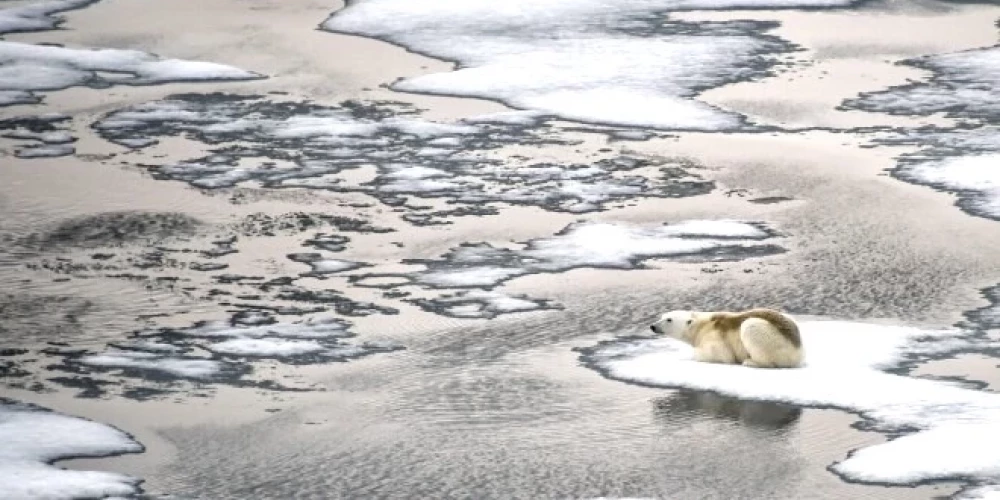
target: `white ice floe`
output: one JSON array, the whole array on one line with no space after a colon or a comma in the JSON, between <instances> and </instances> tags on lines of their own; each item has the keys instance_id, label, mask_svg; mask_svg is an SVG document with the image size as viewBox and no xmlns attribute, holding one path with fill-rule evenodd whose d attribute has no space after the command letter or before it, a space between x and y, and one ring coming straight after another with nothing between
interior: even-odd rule
<instances>
[{"instance_id":1,"label":"white ice floe","mask_svg":"<svg viewBox=\"0 0 1000 500\"><path fill-rule=\"evenodd\" d=\"M139 493L137 478L111 472L76 470L67 470L51 464L57 460L81 457L100 457L126 453L141 452L144 448L125 433L104 424L51 412L35 407L0 399L0 493L0 497L14 499L43 499L102 498L113 496L131 496Z\"/></svg>"},{"instance_id":2,"label":"white ice floe","mask_svg":"<svg viewBox=\"0 0 1000 500\"><path fill-rule=\"evenodd\" d=\"M832 467L836 473L855 481L901 485L927 480L966 479L985 482L1000 481L1000 435L996 424L1000 419L1000 395L961 387L956 384L883 372L897 366L911 356L948 353L975 346L978 341L955 330L940 331L839 321L805 321L800 323L807 360L801 369L770 370L695 362L690 347L670 339L636 340L608 343L585 354L585 360L611 378L656 386L706 390L740 398L835 408L859 413L879 430L910 432L888 442L860 449Z\"/></svg>"},{"instance_id":3,"label":"white ice floe","mask_svg":"<svg viewBox=\"0 0 1000 500\"><path fill-rule=\"evenodd\" d=\"M70 10L82 8L97 2L99 0L47 0L45 1L23 2L17 5L0 10L0 34L17 32L40 31L55 29L62 20L53 15Z\"/></svg>"},{"instance_id":4,"label":"white ice floe","mask_svg":"<svg viewBox=\"0 0 1000 500\"><path fill-rule=\"evenodd\" d=\"M107 368L137 369L146 371L157 372L172 376L193 379L208 379L222 372L222 364L216 361L207 359L185 358L140 351L126 351L110 350L99 354L87 355L79 358L79 363L90 366Z\"/></svg>"},{"instance_id":5,"label":"white ice floe","mask_svg":"<svg viewBox=\"0 0 1000 500\"><path fill-rule=\"evenodd\" d=\"M283 357L298 356L325 351L327 348L317 342L308 340L292 340L277 338L240 338L227 340L207 345L206 349L219 354L258 357Z\"/></svg>"},{"instance_id":6,"label":"white ice floe","mask_svg":"<svg viewBox=\"0 0 1000 500\"><path fill-rule=\"evenodd\" d=\"M155 55L135 50L109 49L87 49L31 44L0 40L0 101L12 103L37 101L37 97L30 97L37 92L58 90L76 86L103 84L149 85L173 82L228 80L245 80L263 78L259 74L220 64L206 62L163 59Z\"/></svg>"},{"instance_id":7,"label":"white ice floe","mask_svg":"<svg viewBox=\"0 0 1000 500\"><path fill-rule=\"evenodd\" d=\"M734 81L764 76L774 61L772 55L792 50L790 44L763 34L774 25L744 21L725 23L687 23L667 18L671 10L742 8L829 7L850 5L851 0L628 0L613 2L598 0L512 0L501 2L486 0L357 0L333 15L321 25L327 30L388 40L418 52L460 63L455 71L418 76L395 83L394 88L405 91L478 97L499 100L515 108L531 110L575 121L671 129L720 130L742 126L740 117L695 100L699 91Z\"/></svg>"},{"instance_id":8,"label":"white ice floe","mask_svg":"<svg viewBox=\"0 0 1000 500\"><path fill-rule=\"evenodd\" d=\"M639 268L644 260L655 258L702 257L707 259L739 257L757 252L774 253L781 249L761 242L774 235L756 225L737 221L715 220L705 220L650 227L623 225L608 223L580 223L572 224L555 236L528 241L525 249L513 250L485 245L464 245L454 249L441 260L424 261L427 270L409 275L414 282L438 288L491 287L518 276L544 272L560 272L582 267L630 269Z\"/></svg>"},{"instance_id":9,"label":"white ice floe","mask_svg":"<svg viewBox=\"0 0 1000 500\"><path fill-rule=\"evenodd\" d=\"M965 489L955 497L955 500L1000 500L1000 486L982 486Z\"/></svg>"}]
</instances>

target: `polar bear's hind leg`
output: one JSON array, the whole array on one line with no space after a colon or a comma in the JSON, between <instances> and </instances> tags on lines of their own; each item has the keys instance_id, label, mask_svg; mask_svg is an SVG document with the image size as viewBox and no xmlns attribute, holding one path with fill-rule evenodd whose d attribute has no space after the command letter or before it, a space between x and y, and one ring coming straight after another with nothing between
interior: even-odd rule
<instances>
[{"instance_id":1,"label":"polar bear's hind leg","mask_svg":"<svg viewBox=\"0 0 1000 500\"><path fill-rule=\"evenodd\" d=\"M758 318L748 318L740 325L740 337L750 357L743 362L744 366L764 368L786 368L800 366L802 359L801 347L792 344L778 329L775 325L766 320Z\"/></svg>"}]
</instances>

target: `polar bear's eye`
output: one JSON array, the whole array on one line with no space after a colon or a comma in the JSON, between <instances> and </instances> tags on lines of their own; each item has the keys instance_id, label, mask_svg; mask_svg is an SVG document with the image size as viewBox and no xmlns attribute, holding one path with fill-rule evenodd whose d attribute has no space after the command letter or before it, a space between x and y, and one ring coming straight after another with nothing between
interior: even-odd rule
<instances>
[{"instance_id":1,"label":"polar bear's eye","mask_svg":"<svg viewBox=\"0 0 1000 500\"><path fill-rule=\"evenodd\" d=\"M668 318L666 321L668 322L672 322L672 318Z\"/></svg>"}]
</instances>

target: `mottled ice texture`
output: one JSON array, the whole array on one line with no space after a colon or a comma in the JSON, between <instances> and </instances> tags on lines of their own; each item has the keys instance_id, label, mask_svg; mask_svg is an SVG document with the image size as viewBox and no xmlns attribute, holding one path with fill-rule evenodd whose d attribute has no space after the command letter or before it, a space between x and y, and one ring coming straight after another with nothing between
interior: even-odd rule
<instances>
[{"instance_id":1,"label":"mottled ice texture","mask_svg":"<svg viewBox=\"0 0 1000 500\"><path fill-rule=\"evenodd\" d=\"M50 30L56 28L63 20L53 15L67 11L82 8L97 2L99 0L48 0L46 1L24 2L16 6L0 9L0 35L7 33Z\"/></svg>"},{"instance_id":2,"label":"mottled ice texture","mask_svg":"<svg viewBox=\"0 0 1000 500\"><path fill-rule=\"evenodd\" d=\"M408 78L394 84L394 89L411 92L469 96L498 100L516 108L536 111L575 121L666 129L724 130L743 126L742 117L710 106L695 99L701 90L768 75L778 59L774 56L793 50L786 41L764 34L776 24L745 21L717 22L682 22L668 17L669 11L732 8L838 7L853 3L847 0L760 1L756 0L689 1L633 0L610 2L599 0L513 0L502 2L486 0L356 0L332 16L321 26L328 31L373 37L394 42L416 52L459 62L457 70Z\"/></svg>"},{"instance_id":3,"label":"mottled ice texture","mask_svg":"<svg viewBox=\"0 0 1000 500\"><path fill-rule=\"evenodd\" d=\"M144 451L142 446L125 433L103 424L79 418L67 416L32 406L0 398L0 492L0 497L12 499L52 499L101 498L113 496L130 496L138 493L138 479L117 473L81 470L68 470L50 464L58 460L81 457L100 457Z\"/></svg>"},{"instance_id":4,"label":"mottled ice texture","mask_svg":"<svg viewBox=\"0 0 1000 500\"><path fill-rule=\"evenodd\" d=\"M500 203L537 206L547 210L580 213L602 210L610 203L642 198L695 196L709 192L715 186L685 169L692 166L679 162L626 157L603 158L588 164L569 164L483 157L483 152L509 145L527 146L562 142L535 125L529 129L521 120L499 119L475 120L465 123L435 123L407 117L416 113L411 107L386 103L368 104L348 100L335 108L296 102L274 102L251 97L222 94L188 94L139 105L108 115L94 126L105 139L131 147L141 147L163 137L182 135L217 147L206 157L150 167L154 178L183 181L203 189L225 188L253 182L269 188L296 187L368 194L389 205L399 208L409 198L444 198L458 205L455 209L431 212L408 208L406 220L422 225L444 217L487 214L490 209L483 204ZM375 180L358 184L344 181L343 170L375 166ZM632 173L644 169L641 176Z\"/></svg>"},{"instance_id":5,"label":"mottled ice texture","mask_svg":"<svg viewBox=\"0 0 1000 500\"><path fill-rule=\"evenodd\" d=\"M18 147L14 153L18 158L34 158L63 156L75 153L75 148L72 144L76 139L72 136L67 128L67 122L70 116L59 114L45 114L33 116L29 115L10 118L0 120L0 134L3 138L18 141Z\"/></svg>"},{"instance_id":6,"label":"mottled ice texture","mask_svg":"<svg viewBox=\"0 0 1000 500\"><path fill-rule=\"evenodd\" d=\"M242 311L223 321L204 321L185 328L162 328L138 332L129 340L109 343L109 350L95 354L66 354L66 362L76 371L89 368L100 372L121 371L122 375L156 384L152 388L159 392L175 386L177 378L200 383L221 383L243 385L251 383L246 377L260 358L271 358L287 364L309 364L346 361L374 354L399 350L402 346L389 342L348 343L345 338L354 336L347 322L337 318L315 317L293 322L279 322L270 311ZM263 384L274 389L274 381ZM167 385L157 384L166 381Z\"/></svg>"},{"instance_id":7,"label":"mottled ice texture","mask_svg":"<svg viewBox=\"0 0 1000 500\"><path fill-rule=\"evenodd\" d=\"M1000 395L964 388L956 384L885 372L906 362L952 352L998 347L993 343L955 330L939 331L838 321L800 322L807 361L802 369L770 370L694 362L691 347L669 339L611 341L584 351L583 361L611 378L647 385L711 391L747 399L836 408L859 413L878 431L905 431L903 436L884 443L860 449L832 467L832 471L854 481L900 485L928 480L965 479L988 482L1000 479L1000 436L995 423L1000 420Z\"/></svg>"},{"instance_id":8,"label":"mottled ice texture","mask_svg":"<svg viewBox=\"0 0 1000 500\"><path fill-rule=\"evenodd\" d=\"M775 234L758 224L721 220L704 220L649 227L604 223L574 223L554 236L528 241L523 249L515 250L495 247L485 243L465 244L453 249L438 260L410 260L405 263L424 264L425 270L407 274L391 274L379 275L405 277L412 283L434 288L492 288L518 276L541 273L557 273L577 268L642 269L644 261L656 258L689 259L704 261L741 259L783 252L781 247L763 242Z\"/></svg>"}]
</instances>

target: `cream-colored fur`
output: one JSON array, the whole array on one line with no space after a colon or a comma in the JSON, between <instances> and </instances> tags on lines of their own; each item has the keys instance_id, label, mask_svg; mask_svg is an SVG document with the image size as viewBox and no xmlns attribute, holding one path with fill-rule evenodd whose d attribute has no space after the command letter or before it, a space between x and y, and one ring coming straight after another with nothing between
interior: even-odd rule
<instances>
[{"instance_id":1,"label":"cream-colored fur","mask_svg":"<svg viewBox=\"0 0 1000 500\"><path fill-rule=\"evenodd\" d=\"M788 316L769 309L754 309L742 312L719 312L673 311L664 314L651 328L654 332L682 340L695 348L695 359L702 362L732 364L763 368L789 368L801 366L804 354L797 326Z\"/></svg>"}]
</instances>

